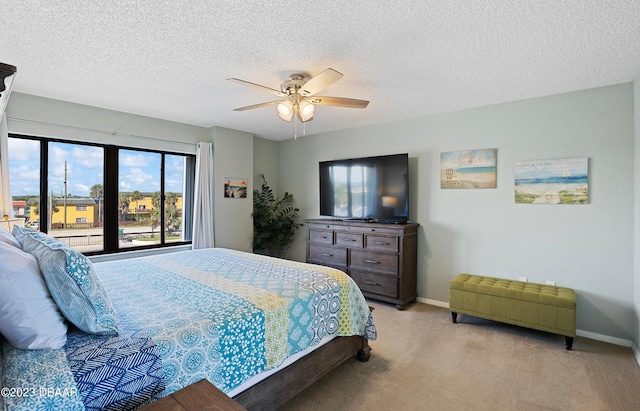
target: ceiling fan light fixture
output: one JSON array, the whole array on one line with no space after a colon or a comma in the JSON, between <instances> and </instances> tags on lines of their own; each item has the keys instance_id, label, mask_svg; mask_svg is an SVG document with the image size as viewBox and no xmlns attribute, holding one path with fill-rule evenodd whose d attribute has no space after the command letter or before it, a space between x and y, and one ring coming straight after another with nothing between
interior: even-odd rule
<instances>
[{"instance_id":1,"label":"ceiling fan light fixture","mask_svg":"<svg viewBox=\"0 0 640 411\"><path fill-rule=\"evenodd\" d=\"M293 102L289 100L286 100L281 102L277 105L277 109L279 117L286 121L291 121L293 114Z\"/></svg>"},{"instance_id":2,"label":"ceiling fan light fixture","mask_svg":"<svg viewBox=\"0 0 640 411\"><path fill-rule=\"evenodd\" d=\"M298 103L299 113L300 111L300 116L303 122L310 120L313 116L315 111L315 106L311 103L304 99L303 99Z\"/></svg>"}]
</instances>

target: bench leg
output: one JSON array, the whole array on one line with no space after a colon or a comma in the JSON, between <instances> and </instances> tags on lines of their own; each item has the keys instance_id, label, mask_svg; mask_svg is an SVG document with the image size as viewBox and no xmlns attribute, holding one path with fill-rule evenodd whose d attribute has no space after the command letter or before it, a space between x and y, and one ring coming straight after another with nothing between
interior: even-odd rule
<instances>
[{"instance_id":1,"label":"bench leg","mask_svg":"<svg viewBox=\"0 0 640 411\"><path fill-rule=\"evenodd\" d=\"M451 312L452 318L452 322L455 323L457 322L457 312Z\"/></svg>"},{"instance_id":2,"label":"bench leg","mask_svg":"<svg viewBox=\"0 0 640 411\"><path fill-rule=\"evenodd\" d=\"M573 343L574 339L573 337L565 336L566 348L566 350L571 350L572 348Z\"/></svg>"}]
</instances>

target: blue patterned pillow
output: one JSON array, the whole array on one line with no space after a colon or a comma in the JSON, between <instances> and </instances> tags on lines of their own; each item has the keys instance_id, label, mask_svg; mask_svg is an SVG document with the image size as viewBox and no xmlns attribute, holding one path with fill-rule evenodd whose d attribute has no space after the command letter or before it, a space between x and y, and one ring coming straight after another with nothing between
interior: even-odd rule
<instances>
[{"instance_id":1,"label":"blue patterned pillow","mask_svg":"<svg viewBox=\"0 0 640 411\"><path fill-rule=\"evenodd\" d=\"M39 232L26 236L23 242L23 250L35 256L50 293L60 310L69 321L85 332L93 334L110 335L118 333L118 317L102 284L95 272L91 263L85 256L70 248L66 243Z\"/></svg>"},{"instance_id":2,"label":"blue patterned pillow","mask_svg":"<svg viewBox=\"0 0 640 411\"><path fill-rule=\"evenodd\" d=\"M20 245L20 248L22 248L24 242L24 238L34 231L24 227L15 224L12 230L12 234L17 241Z\"/></svg>"}]
</instances>

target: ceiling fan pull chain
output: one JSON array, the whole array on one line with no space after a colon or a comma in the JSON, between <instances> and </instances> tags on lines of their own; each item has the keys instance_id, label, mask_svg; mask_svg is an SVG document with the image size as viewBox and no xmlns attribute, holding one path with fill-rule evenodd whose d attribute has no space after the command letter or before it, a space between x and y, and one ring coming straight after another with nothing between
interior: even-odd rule
<instances>
[{"instance_id":1,"label":"ceiling fan pull chain","mask_svg":"<svg viewBox=\"0 0 640 411\"><path fill-rule=\"evenodd\" d=\"M294 141L297 140L297 119L295 115L294 118Z\"/></svg>"}]
</instances>

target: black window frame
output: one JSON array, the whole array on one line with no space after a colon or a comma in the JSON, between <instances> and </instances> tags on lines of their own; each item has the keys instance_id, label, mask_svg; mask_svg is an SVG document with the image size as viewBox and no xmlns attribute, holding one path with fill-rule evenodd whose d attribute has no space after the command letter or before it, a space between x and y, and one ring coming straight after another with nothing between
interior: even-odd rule
<instances>
[{"instance_id":1,"label":"black window frame","mask_svg":"<svg viewBox=\"0 0 640 411\"><path fill-rule=\"evenodd\" d=\"M13 133L9 133L8 138L28 140L35 140L40 142L40 187L39 200L40 204L39 223L39 231L48 233L48 203L47 199L48 187L48 153L49 143L60 143L99 147L103 149L103 173L104 177L103 186L103 202L104 210L103 233L103 250L82 252L86 255L101 255L151 249L183 246L192 244L192 240L188 240L165 242L165 159L166 155L189 157L193 165L195 165L195 154L152 149L146 149L116 145L54 138ZM124 248L119 248L119 210L118 206L119 192L119 150L127 150L161 154L160 181L160 193L161 197L160 206L160 244L154 244L128 247ZM191 188L183 187L183 198L182 202L183 220L187 214L191 220L194 213L185 211L187 207L193 207L193 197L187 201L186 195L191 193ZM185 184L192 187L195 181L195 166L190 169L190 179ZM185 226L185 233L191 233L191 229ZM189 172L186 167L184 173Z\"/></svg>"}]
</instances>

